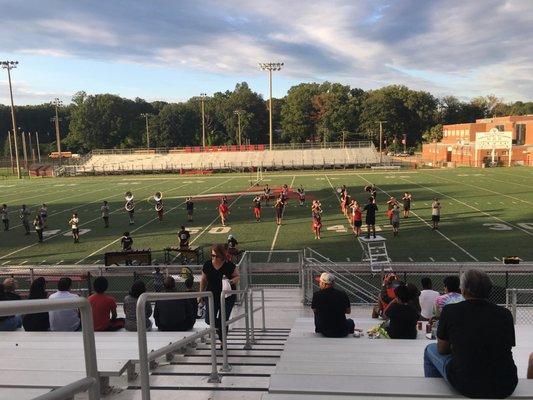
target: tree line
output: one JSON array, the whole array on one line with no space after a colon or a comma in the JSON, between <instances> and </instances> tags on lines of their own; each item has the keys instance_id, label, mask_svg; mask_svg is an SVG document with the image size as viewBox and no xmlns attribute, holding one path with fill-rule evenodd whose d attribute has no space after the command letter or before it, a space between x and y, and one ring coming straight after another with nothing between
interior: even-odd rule
<instances>
[{"instance_id":1,"label":"tree line","mask_svg":"<svg viewBox=\"0 0 533 400\"><path fill-rule=\"evenodd\" d=\"M274 143L301 143L311 141L373 140L377 144L379 129L379 121L383 121L383 137L386 146L398 145L405 135L408 147L415 147L442 136L442 124L472 122L476 119L496 116L533 114L533 102L505 102L493 95L463 101L453 96L438 98L426 91L417 91L401 85L393 85L366 91L337 83L304 83L291 87L285 97L273 100ZM77 92L70 103L59 109L62 150L83 153L95 148L128 148L145 147L147 143L145 118L142 114L148 114L151 147L175 147L200 145L202 140L201 97L193 97L184 102L174 103L160 101L148 102L140 98L132 100L111 94L88 95L84 92ZM245 82L236 84L235 90L215 93L204 99L206 140L208 145L236 144L238 132L237 109L240 113L242 141L254 144L268 143L268 102ZM43 154L55 150L55 129L51 119L56 111L51 104L16 106L17 124L21 131L38 132ZM5 156L9 154L7 131L11 129L10 107L0 104L0 142Z\"/></svg>"}]
</instances>

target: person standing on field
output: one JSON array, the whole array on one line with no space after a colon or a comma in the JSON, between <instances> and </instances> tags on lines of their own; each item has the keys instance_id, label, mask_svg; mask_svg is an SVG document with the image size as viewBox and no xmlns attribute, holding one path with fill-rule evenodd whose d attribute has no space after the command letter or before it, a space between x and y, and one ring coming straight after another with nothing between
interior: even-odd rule
<instances>
[{"instance_id":1,"label":"person standing on field","mask_svg":"<svg viewBox=\"0 0 533 400\"><path fill-rule=\"evenodd\" d=\"M25 230L25 235L30 235L30 224L29 222L30 210L23 204L19 212L19 216L21 220L21 222Z\"/></svg>"},{"instance_id":2,"label":"person standing on field","mask_svg":"<svg viewBox=\"0 0 533 400\"><path fill-rule=\"evenodd\" d=\"M74 239L74 243L79 243L79 218L77 213L74 213L69 221L69 225L71 225L72 233Z\"/></svg>"},{"instance_id":3,"label":"person standing on field","mask_svg":"<svg viewBox=\"0 0 533 400\"><path fill-rule=\"evenodd\" d=\"M38 237L38 241L39 243L43 242L43 234L44 224L42 219L39 214L40 213L37 213L33 222L34 227Z\"/></svg>"},{"instance_id":4,"label":"person standing on field","mask_svg":"<svg viewBox=\"0 0 533 400\"><path fill-rule=\"evenodd\" d=\"M400 208L398 204L396 202L393 207L391 214L391 223L393 230L393 236L398 236L399 232L400 220Z\"/></svg>"},{"instance_id":5,"label":"person standing on field","mask_svg":"<svg viewBox=\"0 0 533 400\"><path fill-rule=\"evenodd\" d=\"M9 229L9 218L8 209L6 204L3 204L1 208L0 209L0 213L3 225L4 225L4 231L8 231Z\"/></svg>"},{"instance_id":6,"label":"person standing on field","mask_svg":"<svg viewBox=\"0 0 533 400\"><path fill-rule=\"evenodd\" d=\"M369 239L372 230L373 238L376 238L375 229L375 225L376 213L378 210L374 197L370 197L367 203L364 208L364 211L366 211L366 219L367 231L366 238Z\"/></svg>"},{"instance_id":7,"label":"person standing on field","mask_svg":"<svg viewBox=\"0 0 533 400\"><path fill-rule=\"evenodd\" d=\"M107 201L103 201L103 203L101 207L101 216L104 222L104 227L107 228L109 227L109 206Z\"/></svg>"},{"instance_id":8,"label":"person standing on field","mask_svg":"<svg viewBox=\"0 0 533 400\"><path fill-rule=\"evenodd\" d=\"M441 205L438 199L439 198L434 198L432 204L432 228L433 230L437 230L439 229L439 225L441 212Z\"/></svg>"}]
</instances>

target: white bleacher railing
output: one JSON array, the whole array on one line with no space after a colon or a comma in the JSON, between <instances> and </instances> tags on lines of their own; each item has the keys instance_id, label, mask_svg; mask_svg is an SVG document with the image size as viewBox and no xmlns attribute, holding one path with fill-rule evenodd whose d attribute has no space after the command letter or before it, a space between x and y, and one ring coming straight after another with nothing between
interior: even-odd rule
<instances>
[{"instance_id":1,"label":"white bleacher railing","mask_svg":"<svg viewBox=\"0 0 533 400\"><path fill-rule=\"evenodd\" d=\"M231 370L231 367L228 362L228 357L227 332L229 325L243 319L245 320L245 334L246 338L244 347L245 351L251 349L251 345L249 329L249 291L246 289L242 290L222 290L220 297L220 311L223 358L223 365L221 370L227 372ZM231 295L236 295L238 294L242 294L244 299L244 313L227 320L226 309L226 296ZM209 315L211 326L215 326L215 319L212 319L211 314L212 309L210 305L209 310ZM252 317L253 319L253 312Z\"/></svg>"},{"instance_id":2,"label":"white bleacher railing","mask_svg":"<svg viewBox=\"0 0 533 400\"><path fill-rule=\"evenodd\" d=\"M257 311L262 311L262 332L266 332L266 318L265 299L264 288L249 288L250 315L250 323L251 339L251 343L255 343L254 313ZM253 295L255 291L261 293L261 306L254 309L254 299Z\"/></svg>"},{"instance_id":3,"label":"white bleacher railing","mask_svg":"<svg viewBox=\"0 0 533 400\"><path fill-rule=\"evenodd\" d=\"M533 323L533 289L521 288L507 288L506 291L506 306L511 312L515 324L520 320L529 323ZM526 297L526 299L518 299L519 295ZM517 312L520 307L521 314L519 317Z\"/></svg>"},{"instance_id":4,"label":"white bleacher railing","mask_svg":"<svg viewBox=\"0 0 533 400\"><path fill-rule=\"evenodd\" d=\"M159 349L148 354L147 338L145 316L146 301L190 299L208 298L209 314L210 321L215 321L214 314L214 298L212 292L196 292L180 293L176 292L162 293L149 293L147 292L138 297L136 310L139 356L139 364L141 387L142 400L150 400L149 363L164 355L168 354L176 350L205 336L210 335L211 353L211 373L208 382L220 382L220 378L217 370L216 347L216 328L214 323L209 327Z\"/></svg>"},{"instance_id":5,"label":"white bleacher railing","mask_svg":"<svg viewBox=\"0 0 533 400\"><path fill-rule=\"evenodd\" d=\"M36 300L22 300L16 301L0 302L0 316L6 316L16 314L22 315L59 310L72 309L80 309L83 340L86 374L86 378L81 379L37 398L40 400L63 400L73 398L75 394L87 391L89 400L95 400L100 399L100 388L97 364L95 340L91 306L88 300L84 298L75 298L77 299Z\"/></svg>"}]
</instances>

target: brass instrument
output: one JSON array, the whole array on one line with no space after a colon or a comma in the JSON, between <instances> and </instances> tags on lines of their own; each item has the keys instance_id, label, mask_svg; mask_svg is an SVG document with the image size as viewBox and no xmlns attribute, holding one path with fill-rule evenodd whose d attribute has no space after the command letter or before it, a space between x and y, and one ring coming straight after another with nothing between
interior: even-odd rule
<instances>
[{"instance_id":1,"label":"brass instrument","mask_svg":"<svg viewBox=\"0 0 533 400\"><path fill-rule=\"evenodd\" d=\"M131 191L127 191L125 194L125 198L126 202L125 206L125 210L129 212L133 211L135 207L134 202L134 197Z\"/></svg>"},{"instance_id":2,"label":"brass instrument","mask_svg":"<svg viewBox=\"0 0 533 400\"><path fill-rule=\"evenodd\" d=\"M155 209L158 213L159 212L163 210L163 206L162 197L163 197L162 193L158 191L154 194L153 198L156 203L155 205Z\"/></svg>"}]
</instances>

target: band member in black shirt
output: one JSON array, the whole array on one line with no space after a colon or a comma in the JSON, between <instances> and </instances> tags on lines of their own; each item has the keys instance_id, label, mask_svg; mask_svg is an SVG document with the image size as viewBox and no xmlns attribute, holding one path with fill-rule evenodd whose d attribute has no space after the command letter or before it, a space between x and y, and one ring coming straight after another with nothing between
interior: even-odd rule
<instances>
[{"instance_id":1,"label":"band member in black shirt","mask_svg":"<svg viewBox=\"0 0 533 400\"><path fill-rule=\"evenodd\" d=\"M0 209L0 213L3 225L4 225L4 231L8 231L9 229L9 216L8 209L6 204L3 204L1 208Z\"/></svg>"},{"instance_id":2,"label":"band member in black shirt","mask_svg":"<svg viewBox=\"0 0 533 400\"><path fill-rule=\"evenodd\" d=\"M121 239L122 251L130 251L132 250L133 240L129 232L124 232L123 236ZM131 261L127 260L125 265L132 265Z\"/></svg>"},{"instance_id":3,"label":"band member in black shirt","mask_svg":"<svg viewBox=\"0 0 533 400\"><path fill-rule=\"evenodd\" d=\"M373 197L369 197L368 201L363 210L366 211L366 217L367 233L366 237L370 239L370 232L372 231L374 239L375 237L376 239L375 228L375 223L376 213L378 210L378 208Z\"/></svg>"},{"instance_id":4,"label":"band member in black shirt","mask_svg":"<svg viewBox=\"0 0 533 400\"><path fill-rule=\"evenodd\" d=\"M178 233L179 244L181 248L185 248L189 247L190 233L190 232L185 229L185 226L181 226L181 229Z\"/></svg>"},{"instance_id":5,"label":"band member in black shirt","mask_svg":"<svg viewBox=\"0 0 533 400\"><path fill-rule=\"evenodd\" d=\"M186 203L187 219L189 222L193 221L194 204L190 197L186 199Z\"/></svg>"},{"instance_id":6,"label":"band member in black shirt","mask_svg":"<svg viewBox=\"0 0 533 400\"><path fill-rule=\"evenodd\" d=\"M253 207L254 213L256 220L256 222L260 222L261 216L261 198L258 194L258 196L255 196L252 202L253 203Z\"/></svg>"},{"instance_id":7,"label":"band member in black shirt","mask_svg":"<svg viewBox=\"0 0 533 400\"><path fill-rule=\"evenodd\" d=\"M405 192L403 198L402 196L403 208L403 214L404 218L408 218L409 216L411 205L412 197L411 193L407 192Z\"/></svg>"}]
</instances>

